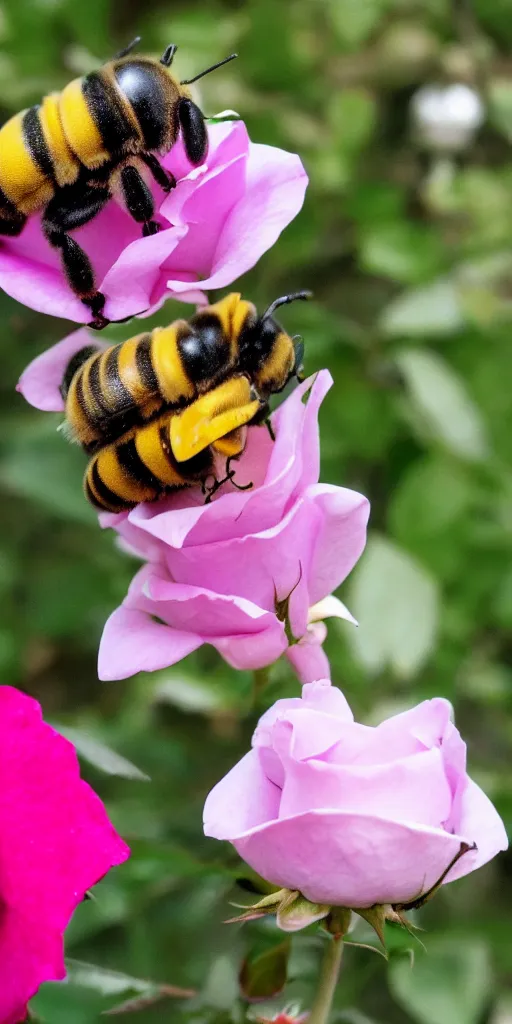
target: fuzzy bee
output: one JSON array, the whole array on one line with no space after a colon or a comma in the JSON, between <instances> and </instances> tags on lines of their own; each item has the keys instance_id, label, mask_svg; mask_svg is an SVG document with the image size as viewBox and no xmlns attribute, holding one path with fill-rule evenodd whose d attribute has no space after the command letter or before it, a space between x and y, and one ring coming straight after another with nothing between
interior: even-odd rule
<instances>
[{"instance_id":1,"label":"fuzzy bee","mask_svg":"<svg viewBox=\"0 0 512 1024\"><path fill-rule=\"evenodd\" d=\"M66 431L91 457L85 480L86 495L95 506L117 512L143 501L153 500L174 489L204 481L215 474L215 455L222 455L228 460L241 456L245 445L245 427L268 419L268 397L282 390L293 376L301 376L303 349L302 339L290 337L272 316L277 308L294 300L309 298L309 292L300 292L278 299L259 317L254 305L235 292L191 317L102 350L92 346L78 351L67 366L61 388L66 401ZM225 473L232 479L229 463ZM215 478L214 489L221 484Z\"/></svg>"},{"instance_id":2,"label":"fuzzy bee","mask_svg":"<svg viewBox=\"0 0 512 1024\"><path fill-rule=\"evenodd\" d=\"M166 410L144 425L135 427L102 448L90 459L84 479L84 487L87 498L99 510L114 512L128 510L143 501L153 501L173 491L200 484L208 502L223 483L229 480L239 489L245 489L253 484L240 485L235 482L231 461L243 453L246 441L246 426L258 416L261 406L246 377L239 374L203 395L181 412ZM224 475L218 475L219 462L226 466Z\"/></svg>"},{"instance_id":3,"label":"fuzzy bee","mask_svg":"<svg viewBox=\"0 0 512 1024\"><path fill-rule=\"evenodd\" d=\"M198 165L206 158L208 142L204 116L186 87L237 56L233 54L188 81L179 82L169 70L177 47L169 45L160 60L130 55L139 39L98 70L70 82L61 92L48 95L40 103L14 116L0 128L0 235L19 236L29 216L42 210L42 228L47 241L60 251L62 266L70 287L91 311L93 318L90 326L101 330L108 322L102 312L105 298L96 288L92 266L86 253L69 233L92 220L114 195L118 196L133 219L142 225L142 235L152 235L160 229L154 218L154 200L145 178L148 173L167 192L177 183L161 165L155 154L165 155L172 148L181 129L185 149L191 164Z\"/></svg>"}]
</instances>

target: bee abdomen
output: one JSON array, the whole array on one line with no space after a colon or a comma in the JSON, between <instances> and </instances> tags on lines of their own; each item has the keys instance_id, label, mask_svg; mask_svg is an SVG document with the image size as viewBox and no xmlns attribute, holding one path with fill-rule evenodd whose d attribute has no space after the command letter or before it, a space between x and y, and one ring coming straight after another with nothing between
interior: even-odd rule
<instances>
[{"instance_id":1,"label":"bee abdomen","mask_svg":"<svg viewBox=\"0 0 512 1024\"><path fill-rule=\"evenodd\" d=\"M186 462L178 463L173 454L169 439L169 424L172 413L167 412L152 423L136 429L99 451L91 460L87 469L84 484L86 494L90 502L101 511L119 512L132 508L141 501L152 501L169 492L192 486L209 475L213 468L213 453L210 447Z\"/></svg>"},{"instance_id":2,"label":"bee abdomen","mask_svg":"<svg viewBox=\"0 0 512 1024\"><path fill-rule=\"evenodd\" d=\"M18 212L27 215L37 210L52 198L55 190L53 167L49 151L44 141L39 121L39 108L33 107L12 117L0 130L0 189L8 204L12 204Z\"/></svg>"},{"instance_id":3,"label":"bee abdomen","mask_svg":"<svg viewBox=\"0 0 512 1024\"><path fill-rule=\"evenodd\" d=\"M66 368L60 388L61 393L63 398L66 399L74 376L82 366L91 356L96 354L98 349L93 345L85 346L73 355Z\"/></svg>"}]
</instances>

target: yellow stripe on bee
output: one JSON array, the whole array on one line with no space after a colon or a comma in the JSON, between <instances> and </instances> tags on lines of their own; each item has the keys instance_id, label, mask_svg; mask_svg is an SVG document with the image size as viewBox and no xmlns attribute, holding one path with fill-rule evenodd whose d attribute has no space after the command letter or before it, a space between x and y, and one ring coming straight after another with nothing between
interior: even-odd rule
<instances>
[{"instance_id":1,"label":"yellow stripe on bee","mask_svg":"<svg viewBox=\"0 0 512 1024\"><path fill-rule=\"evenodd\" d=\"M109 445L100 451L96 458L97 471L104 485L123 501L133 502L150 501L155 498L157 492L152 488L148 488L139 483L125 472L118 462L115 445Z\"/></svg>"},{"instance_id":2,"label":"yellow stripe on bee","mask_svg":"<svg viewBox=\"0 0 512 1024\"><path fill-rule=\"evenodd\" d=\"M110 158L110 154L106 151L101 135L89 110L83 90L83 79L79 78L74 80L65 87L60 96L59 109L62 124L67 141L74 153L83 164L90 169L98 168Z\"/></svg>"},{"instance_id":3,"label":"yellow stripe on bee","mask_svg":"<svg viewBox=\"0 0 512 1024\"><path fill-rule=\"evenodd\" d=\"M71 383L66 400L66 419L71 436L82 445L86 445L90 444L97 439L97 433L95 429L91 424L88 416L84 410L77 396L77 385L80 374L75 374Z\"/></svg>"},{"instance_id":4,"label":"yellow stripe on bee","mask_svg":"<svg viewBox=\"0 0 512 1024\"><path fill-rule=\"evenodd\" d=\"M177 470L173 469L163 450L160 429L163 425L161 419L135 431L135 442L137 453L144 464L165 486L181 487L186 482Z\"/></svg>"},{"instance_id":5,"label":"yellow stripe on bee","mask_svg":"<svg viewBox=\"0 0 512 1024\"><path fill-rule=\"evenodd\" d=\"M81 376L82 386L82 392L84 397L84 401L91 417L103 417L104 411L98 402L91 388L90 381L90 375L93 366L100 357L96 353L89 357L79 372L75 377Z\"/></svg>"},{"instance_id":6,"label":"yellow stripe on bee","mask_svg":"<svg viewBox=\"0 0 512 1024\"><path fill-rule=\"evenodd\" d=\"M256 318L256 307L251 303L242 299L240 293L232 293L208 307L208 311L218 316L225 338L230 340L232 359L236 358L238 348L237 344L239 336L248 315L252 314Z\"/></svg>"},{"instance_id":7,"label":"yellow stripe on bee","mask_svg":"<svg viewBox=\"0 0 512 1024\"><path fill-rule=\"evenodd\" d=\"M0 130L0 188L21 213L30 214L50 200L55 192L52 183L45 175L31 155L23 137L23 118L26 111L22 111L7 121Z\"/></svg>"},{"instance_id":8,"label":"yellow stripe on bee","mask_svg":"<svg viewBox=\"0 0 512 1024\"><path fill-rule=\"evenodd\" d=\"M153 331L151 342L151 357L154 370L162 395L169 404L174 405L185 399L193 399L196 393L195 385L188 377L183 366L177 343L177 328L183 326L188 329L187 321L178 321L173 325L162 329L158 328Z\"/></svg>"},{"instance_id":9,"label":"yellow stripe on bee","mask_svg":"<svg viewBox=\"0 0 512 1024\"><path fill-rule=\"evenodd\" d=\"M117 366L120 379L125 388L128 390L135 403L143 402L148 395L146 387L141 379L136 360L137 350L140 340L144 335L139 335L120 344L118 351Z\"/></svg>"},{"instance_id":10,"label":"yellow stripe on bee","mask_svg":"<svg viewBox=\"0 0 512 1024\"><path fill-rule=\"evenodd\" d=\"M58 185L62 186L72 184L76 181L79 173L79 161L73 153L67 142L62 123L59 110L60 93L51 93L43 99L39 112L39 119L44 139L53 162L55 175Z\"/></svg>"},{"instance_id":11,"label":"yellow stripe on bee","mask_svg":"<svg viewBox=\"0 0 512 1024\"><path fill-rule=\"evenodd\" d=\"M231 332L232 330L231 341L233 347L233 342L236 347L234 353L235 357L237 354L237 344L240 334L249 315L255 319L257 316L256 308L253 303L241 299L233 310Z\"/></svg>"},{"instance_id":12,"label":"yellow stripe on bee","mask_svg":"<svg viewBox=\"0 0 512 1024\"><path fill-rule=\"evenodd\" d=\"M100 497L94 485L94 479L93 469L96 462L96 459L91 459L84 474L83 485L86 496L90 499L88 492L88 489L90 491L98 508L107 509L110 511L116 511L117 509L107 505Z\"/></svg>"},{"instance_id":13,"label":"yellow stripe on bee","mask_svg":"<svg viewBox=\"0 0 512 1024\"><path fill-rule=\"evenodd\" d=\"M283 386L289 375L292 371L295 364L295 354L292 341L289 335L284 332L280 332L276 338L270 354L257 374L255 383L257 387L262 387L267 384L275 383L278 390Z\"/></svg>"},{"instance_id":14,"label":"yellow stripe on bee","mask_svg":"<svg viewBox=\"0 0 512 1024\"><path fill-rule=\"evenodd\" d=\"M245 376L231 378L196 400L181 413L174 416L170 424L170 435L172 452L179 463L191 458L219 439L250 422L260 408L259 400L250 400L250 382Z\"/></svg>"},{"instance_id":15,"label":"yellow stripe on bee","mask_svg":"<svg viewBox=\"0 0 512 1024\"><path fill-rule=\"evenodd\" d=\"M98 379L99 383L99 387L106 406L111 412L116 412L117 408L117 396L110 383L106 374L108 363L111 356L113 346L109 346L99 357Z\"/></svg>"}]
</instances>

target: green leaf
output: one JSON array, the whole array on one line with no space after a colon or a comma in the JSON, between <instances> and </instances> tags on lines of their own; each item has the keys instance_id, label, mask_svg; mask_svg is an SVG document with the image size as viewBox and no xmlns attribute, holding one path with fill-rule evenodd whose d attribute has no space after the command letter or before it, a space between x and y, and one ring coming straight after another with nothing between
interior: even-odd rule
<instances>
[{"instance_id":1,"label":"green leaf","mask_svg":"<svg viewBox=\"0 0 512 1024\"><path fill-rule=\"evenodd\" d=\"M335 0L328 0L328 15L334 30L340 42L348 48L354 48L365 40L376 27L383 13L384 5L383 0Z\"/></svg>"},{"instance_id":2,"label":"green leaf","mask_svg":"<svg viewBox=\"0 0 512 1024\"><path fill-rule=\"evenodd\" d=\"M376 672L389 665L399 677L406 679L416 675L432 651L437 631L439 598L436 582L423 567L403 550L385 538L374 534L370 537L364 557L355 573L349 603L359 623L358 629L350 631L347 635L357 657L369 671Z\"/></svg>"},{"instance_id":3,"label":"green leaf","mask_svg":"<svg viewBox=\"0 0 512 1024\"><path fill-rule=\"evenodd\" d=\"M442 452L435 452L422 459L415 460L407 473L403 474L399 486L391 497L389 512L391 524L399 540L407 542L409 536L432 537L432 534L444 530L464 517L471 507L474 500L474 486L468 467Z\"/></svg>"},{"instance_id":4,"label":"green leaf","mask_svg":"<svg viewBox=\"0 0 512 1024\"><path fill-rule=\"evenodd\" d=\"M429 941L427 953L417 951L413 970L403 958L392 958L389 969L389 981L391 990L398 1003L420 1024L477 1024L492 991L492 976L487 946L477 938L467 939L442 938Z\"/></svg>"},{"instance_id":5,"label":"green leaf","mask_svg":"<svg viewBox=\"0 0 512 1024\"><path fill-rule=\"evenodd\" d=\"M0 461L0 481L12 492L43 506L58 517L94 525L95 514L84 496L82 482L86 461L80 449L71 445L57 429L58 418L46 413L47 418L33 417L11 434L11 440L7 451Z\"/></svg>"},{"instance_id":6,"label":"green leaf","mask_svg":"<svg viewBox=\"0 0 512 1024\"><path fill-rule=\"evenodd\" d=\"M502 133L510 143L512 140L512 84L508 78L500 78L489 81L487 94L489 109L489 115L491 123L496 129Z\"/></svg>"},{"instance_id":7,"label":"green leaf","mask_svg":"<svg viewBox=\"0 0 512 1024\"><path fill-rule=\"evenodd\" d=\"M207 714L229 706L229 701L214 680L207 677L206 681L195 676L187 675L182 672L164 672L158 675L153 695L155 701L172 704L186 712Z\"/></svg>"},{"instance_id":8,"label":"green leaf","mask_svg":"<svg viewBox=\"0 0 512 1024\"><path fill-rule=\"evenodd\" d=\"M363 233L360 245L361 259L364 265L369 271L406 284L416 284L429 277L438 270L443 258L441 241L432 229L405 221L395 221L390 223L372 225Z\"/></svg>"},{"instance_id":9,"label":"green leaf","mask_svg":"<svg viewBox=\"0 0 512 1024\"><path fill-rule=\"evenodd\" d=\"M413 406L434 436L456 455L469 460L484 459L488 450L485 427L479 409L467 393L461 379L440 356L430 351L409 349L400 352L394 357L405 379Z\"/></svg>"},{"instance_id":10,"label":"green leaf","mask_svg":"<svg viewBox=\"0 0 512 1024\"><path fill-rule=\"evenodd\" d=\"M215 959L208 975L202 997L205 1004L218 1010L230 1010L239 995L239 982L238 971L233 959L227 955L222 955Z\"/></svg>"},{"instance_id":11,"label":"green leaf","mask_svg":"<svg viewBox=\"0 0 512 1024\"><path fill-rule=\"evenodd\" d=\"M104 997L121 996L129 997L122 1004L111 1007L110 1011L115 1013L124 1012L129 1008L137 1008L136 1004L144 1000L145 1005L152 1001L166 997L179 998L189 998L196 994L193 990L185 989L165 983L159 983L138 978L116 971L74 959L66 959L67 984L85 989L90 989Z\"/></svg>"},{"instance_id":12,"label":"green leaf","mask_svg":"<svg viewBox=\"0 0 512 1024\"><path fill-rule=\"evenodd\" d=\"M349 155L356 154L366 145L372 135L376 120L376 105L373 96L366 90L353 88L334 93L329 102L327 110L328 118L333 130L336 134L336 149L342 153Z\"/></svg>"},{"instance_id":13,"label":"green leaf","mask_svg":"<svg viewBox=\"0 0 512 1024\"><path fill-rule=\"evenodd\" d=\"M160 987L155 983L135 977L117 971L111 970L75 959L66 959L67 983L95 991L104 996L133 995L138 994L142 995L149 994Z\"/></svg>"},{"instance_id":14,"label":"green leaf","mask_svg":"<svg viewBox=\"0 0 512 1024\"><path fill-rule=\"evenodd\" d=\"M398 336L416 336L433 337L450 334L459 331L464 325L465 321L462 304L455 284L448 279L442 278L424 287L407 291L395 299L385 307L380 317L380 327L386 334Z\"/></svg>"},{"instance_id":15,"label":"green leaf","mask_svg":"<svg viewBox=\"0 0 512 1024\"><path fill-rule=\"evenodd\" d=\"M240 986L243 997L250 1002L271 998L281 992L286 983L288 963L291 945L290 941L286 940L254 957L249 956L243 962L240 973Z\"/></svg>"},{"instance_id":16,"label":"green leaf","mask_svg":"<svg viewBox=\"0 0 512 1024\"><path fill-rule=\"evenodd\" d=\"M149 781L149 777L127 759L79 728L64 726L54 722L54 728L72 743L79 754L95 767L107 774L145 781Z\"/></svg>"}]
</instances>

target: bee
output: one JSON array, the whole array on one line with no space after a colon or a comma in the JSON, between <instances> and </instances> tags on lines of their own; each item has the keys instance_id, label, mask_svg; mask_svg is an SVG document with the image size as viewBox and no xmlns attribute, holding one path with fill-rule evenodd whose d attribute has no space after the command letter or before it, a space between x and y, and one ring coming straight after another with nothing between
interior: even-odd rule
<instances>
[{"instance_id":1,"label":"bee","mask_svg":"<svg viewBox=\"0 0 512 1024\"><path fill-rule=\"evenodd\" d=\"M226 456L226 479L234 479L229 460L240 457L245 447L245 427L268 421L270 395L282 391L291 378L302 374L303 345L301 337L292 338L272 317L276 309L295 300L309 298L310 292L299 292L276 299L260 317L254 305L235 292L195 313L189 320L181 320L101 350L89 345L75 354L65 370L61 390L66 403L66 430L91 458L86 474L85 491L94 506L119 511L141 502L154 500L168 491L203 481L214 473L215 455ZM215 477L214 490L221 484Z\"/></svg>"},{"instance_id":2,"label":"bee","mask_svg":"<svg viewBox=\"0 0 512 1024\"><path fill-rule=\"evenodd\" d=\"M140 334L122 343L100 351L94 346L86 347L75 354L66 369L61 389L66 401L66 418L68 431L89 455L133 427L142 425L165 409L176 411L182 409L235 373L246 374L263 407L271 395L284 389L291 377L302 372L303 339L292 339L274 319L272 315L279 306L310 296L307 291L280 297L259 317L253 304L243 299L239 293L231 293L216 303L203 308L188 320L178 320L167 327Z\"/></svg>"},{"instance_id":3,"label":"bee","mask_svg":"<svg viewBox=\"0 0 512 1024\"><path fill-rule=\"evenodd\" d=\"M139 37L100 69L70 82L61 92L47 95L40 104L16 114L0 128L0 235L19 236L29 216L42 210L42 230L49 244L60 251L63 270L71 289L92 312L91 328L101 329L109 323L103 313L105 298L96 288L92 266L86 253L69 233L91 221L115 194L135 221L142 225L142 236L152 235L160 229L154 218L154 200L146 180L148 172L165 192L176 186L175 178L162 167L155 154L166 155L177 140L180 129L188 158L193 165L201 164L207 155L208 137L203 113L192 100L188 86L237 56L232 54L189 80L178 82L170 70L177 47L171 43L159 59L131 56Z\"/></svg>"},{"instance_id":4,"label":"bee","mask_svg":"<svg viewBox=\"0 0 512 1024\"><path fill-rule=\"evenodd\" d=\"M261 404L250 387L248 379L242 375L232 378L199 398L180 413L168 409L144 425L129 430L113 442L104 446L90 459L84 478L85 494L93 506L102 511L119 512L131 509L141 501L150 502L174 491L200 484L208 502L223 483L229 480L240 490L249 489L253 483L242 485L236 483L230 463L244 452L246 440L246 425L257 416ZM225 475L219 479L217 474L217 456L225 460Z\"/></svg>"}]
</instances>

